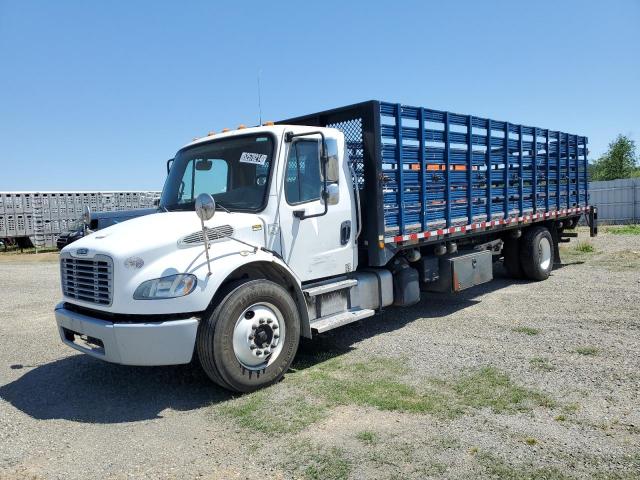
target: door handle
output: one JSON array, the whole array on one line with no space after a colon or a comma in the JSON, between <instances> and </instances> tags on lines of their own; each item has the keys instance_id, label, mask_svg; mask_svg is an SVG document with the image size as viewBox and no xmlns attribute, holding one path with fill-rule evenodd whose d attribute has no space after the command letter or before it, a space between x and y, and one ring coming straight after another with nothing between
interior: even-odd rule
<instances>
[{"instance_id":1,"label":"door handle","mask_svg":"<svg viewBox=\"0 0 640 480\"><path fill-rule=\"evenodd\" d=\"M340 228L340 233L341 245L345 245L349 242L351 235L351 221L343 221Z\"/></svg>"}]
</instances>

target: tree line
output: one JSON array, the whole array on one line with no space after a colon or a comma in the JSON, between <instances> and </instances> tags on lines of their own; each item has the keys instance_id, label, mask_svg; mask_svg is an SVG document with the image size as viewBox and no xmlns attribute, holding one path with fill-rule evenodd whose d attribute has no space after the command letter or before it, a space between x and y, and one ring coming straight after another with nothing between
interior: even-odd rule
<instances>
[{"instance_id":1,"label":"tree line","mask_svg":"<svg viewBox=\"0 0 640 480\"><path fill-rule=\"evenodd\" d=\"M639 158L636 149L635 142L625 135L618 135L616 139L610 143L607 152L602 156L588 165L588 172L590 181L603 181L636 177L640 177L640 173Z\"/></svg>"}]
</instances>

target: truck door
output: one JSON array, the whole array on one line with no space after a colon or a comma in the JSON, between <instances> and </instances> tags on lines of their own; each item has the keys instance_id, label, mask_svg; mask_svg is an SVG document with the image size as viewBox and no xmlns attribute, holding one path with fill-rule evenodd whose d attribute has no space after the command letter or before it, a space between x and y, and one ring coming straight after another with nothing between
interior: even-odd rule
<instances>
[{"instance_id":1,"label":"truck door","mask_svg":"<svg viewBox=\"0 0 640 480\"><path fill-rule=\"evenodd\" d=\"M282 257L302 282L336 275L355 270L357 259L356 244L354 240L356 230L354 202L348 165L344 157L344 136L340 132L327 130L325 134L327 151L329 159L327 166L327 184L334 184L331 190L339 192L337 202L328 205L326 214L309 218L299 218L304 211L304 217L323 213L325 209L325 200L321 197L324 184L321 161L321 139L319 135L296 137L289 143L285 143L284 161L279 162L282 185L279 209Z\"/></svg>"}]
</instances>

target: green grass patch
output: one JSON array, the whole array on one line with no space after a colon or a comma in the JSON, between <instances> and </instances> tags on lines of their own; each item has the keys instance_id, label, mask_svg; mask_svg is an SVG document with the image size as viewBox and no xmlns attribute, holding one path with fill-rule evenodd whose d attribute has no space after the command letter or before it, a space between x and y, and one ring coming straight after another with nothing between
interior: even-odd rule
<instances>
[{"instance_id":1,"label":"green grass patch","mask_svg":"<svg viewBox=\"0 0 640 480\"><path fill-rule=\"evenodd\" d=\"M542 357L535 357L531 358L529 362L532 367L538 370L549 372L553 371L557 368L547 359Z\"/></svg>"},{"instance_id":2,"label":"green grass patch","mask_svg":"<svg viewBox=\"0 0 640 480\"><path fill-rule=\"evenodd\" d=\"M344 480L348 479L352 469L352 463L346 456L344 450L336 447L326 448L303 441L292 445L287 453L288 462L283 467L291 473L293 478L302 478L308 480Z\"/></svg>"},{"instance_id":3,"label":"green grass patch","mask_svg":"<svg viewBox=\"0 0 640 480\"><path fill-rule=\"evenodd\" d=\"M496 413L523 411L528 411L535 406L553 407L555 403L544 394L514 384L507 375L492 367L484 367L452 383L452 387L458 398L459 402L466 406L477 408L489 407Z\"/></svg>"},{"instance_id":4,"label":"green grass patch","mask_svg":"<svg viewBox=\"0 0 640 480\"><path fill-rule=\"evenodd\" d=\"M24 255L29 254L58 252L58 249L54 247L45 247L36 249L35 247L29 247L21 249L16 246L9 246L5 252L4 247L0 247L0 255Z\"/></svg>"},{"instance_id":5,"label":"green grass patch","mask_svg":"<svg viewBox=\"0 0 640 480\"><path fill-rule=\"evenodd\" d=\"M402 362L396 359L373 359L367 362L349 363L340 358L335 358L296 373L294 381L297 387L307 390L315 396L321 398L334 405L353 404L378 408L384 410L431 414L445 418L455 418L461 416L469 409L491 408L495 413L527 411L536 406L552 407L553 401L545 395L514 384L507 375L492 367L484 367L470 371L453 380L428 379L413 385L404 381L409 372Z\"/></svg>"},{"instance_id":6,"label":"green grass patch","mask_svg":"<svg viewBox=\"0 0 640 480\"><path fill-rule=\"evenodd\" d=\"M507 463L498 457L485 452L480 452L474 456L477 460L486 475L491 478L511 480L567 480L575 478L566 474L554 467L545 467L539 468L529 465L512 465Z\"/></svg>"},{"instance_id":7,"label":"green grass patch","mask_svg":"<svg viewBox=\"0 0 640 480\"><path fill-rule=\"evenodd\" d=\"M364 444L367 445L373 445L377 443L378 441L378 435L374 432L365 430L360 432L356 434L356 438Z\"/></svg>"},{"instance_id":8,"label":"green grass patch","mask_svg":"<svg viewBox=\"0 0 640 480\"><path fill-rule=\"evenodd\" d=\"M485 367L471 370L453 379L426 379L412 384L407 382L409 371L401 360L386 358L378 358L363 362L349 362L343 358L337 357L304 369L289 373L283 382L263 390L232 399L213 408L213 412L232 421L253 432L280 435L298 433L314 423L327 417L331 408L340 405L356 405L376 408L382 410L434 415L440 418L457 418L474 409L488 408L497 413L511 413L529 411L536 406L553 407L555 403L545 394L517 385L505 374L493 367ZM355 436L364 444L374 444L379 440L374 432L362 431Z\"/></svg>"},{"instance_id":9,"label":"green grass patch","mask_svg":"<svg viewBox=\"0 0 640 480\"><path fill-rule=\"evenodd\" d=\"M574 248L575 251L581 253L591 253L595 252L595 249L593 245L587 241L578 241Z\"/></svg>"},{"instance_id":10,"label":"green grass patch","mask_svg":"<svg viewBox=\"0 0 640 480\"><path fill-rule=\"evenodd\" d=\"M580 408L580 405L577 403L571 403L562 406L562 411L567 414L573 414L577 412Z\"/></svg>"},{"instance_id":11,"label":"green grass patch","mask_svg":"<svg viewBox=\"0 0 640 480\"><path fill-rule=\"evenodd\" d=\"M629 224L631 225L613 226L609 226L605 227L605 232L616 235L640 235L640 224Z\"/></svg>"},{"instance_id":12,"label":"green grass patch","mask_svg":"<svg viewBox=\"0 0 640 480\"><path fill-rule=\"evenodd\" d=\"M617 271L621 271L636 270L640 269L640 251L636 250L626 249L608 253L599 257L593 261L594 265L602 266L610 270Z\"/></svg>"},{"instance_id":13,"label":"green grass patch","mask_svg":"<svg viewBox=\"0 0 640 480\"><path fill-rule=\"evenodd\" d=\"M326 416L328 412L327 407L321 402L314 402L306 398L303 392L297 390L281 392L276 392L274 387L242 396L229 401L219 407L217 411L224 416L232 419L241 426L256 431L272 434L296 433Z\"/></svg>"},{"instance_id":14,"label":"green grass patch","mask_svg":"<svg viewBox=\"0 0 640 480\"><path fill-rule=\"evenodd\" d=\"M431 388L421 393L417 388L402 381L402 377L408 373L403 364L396 359L372 359L367 362L348 363L340 358L334 358L298 373L295 384L336 405L352 404L375 407L381 410L400 411L420 413L430 413L446 416L454 416L462 413L459 407L451 405L449 395Z\"/></svg>"},{"instance_id":15,"label":"green grass patch","mask_svg":"<svg viewBox=\"0 0 640 480\"><path fill-rule=\"evenodd\" d=\"M531 327L524 326L520 326L518 327L512 328L512 331L517 333L521 333L527 335L533 336L534 335L538 335L541 331L538 329Z\"/></svg>"},{"instance_id":16,"label":"green grass patch","mask_svg":"<svg viewBox=\"0 0 640 480\"><path fill-rule=\"evenodd\" d=\"M584 346L580 347L576 347L575 352L581 355L588 356L595 356L599 354L599 350L597 347L591 346Z\"/></svg>"}]
</instances>

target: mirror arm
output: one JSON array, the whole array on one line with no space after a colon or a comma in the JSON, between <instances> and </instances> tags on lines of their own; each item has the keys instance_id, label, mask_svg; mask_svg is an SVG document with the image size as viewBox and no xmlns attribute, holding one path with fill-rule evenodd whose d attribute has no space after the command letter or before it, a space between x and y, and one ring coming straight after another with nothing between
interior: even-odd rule
<instances>
[{"instance_id":1,"label":"mirror arm","mask_svg":"<svg viewBox=\"0 0 640 480\"><path fill-rule=\"evenodd\" d=\"M166 164L167 172L167 176L170 173L170 169L172 164L174 160L174 158L167 160Z\"/></svg>"},{"instance_id":2,"label":"mirror arm","mask_svg":"<svg viewBox=\"0 0 640 480\"><path fill-rule=\"evenodd\" d=\"M305 210L297 210L293 211L293 215L300 220L304 220L305 219L318 217L326 215L328 211L328 195L326 189L322 193L322 198L324 202L324 210L321 212L316 214L308 215L305 214Z\"/></svg>"},{"instance_id":3,"label":"mirror arm","mask_svg":"<svg viewBox=\"0 0 640 480\"><path fill-rule=\"evenodd\" d=\"M200 218L203 235L203 239L204 243L206 257L208 270L208 276L212 275L210 264L209 249L209 244L207 230L204 224L204 219Z\"/></svg>"}]
</instances>

